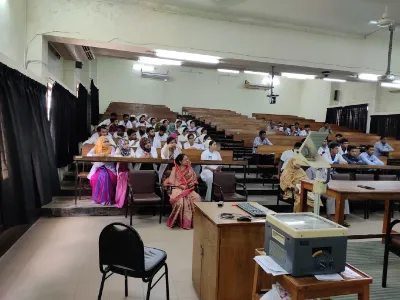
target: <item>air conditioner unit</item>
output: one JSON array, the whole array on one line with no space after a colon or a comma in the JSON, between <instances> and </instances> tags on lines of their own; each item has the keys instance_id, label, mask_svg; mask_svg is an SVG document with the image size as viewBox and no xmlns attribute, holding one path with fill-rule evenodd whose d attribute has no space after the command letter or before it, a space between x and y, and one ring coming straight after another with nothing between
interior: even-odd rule
<instances>
[{"instance_id":1,"label":"air conditioner unit","mask_svg":"<svg viewBox=\"0 0 400 300\"><path fill-rule=\"evenodd\" d=\"M271 86L269 85L259 85L251 84L249 81L245 80L244 88L245 87L247 89L254 89L267 91L267 90L271 89Z\"/></svg>"},{"instance_id":2,"label":"air conditioner unit","mask_svg":"<svg viewBox=\"0 0 400 300\"><path fill-rule=\"evenodd\" d=\"M142 70L141 75L144 78L150 78L162 80L167 81L170 77L168 73L168 71L166 74L160 73L158 73L144 72Z\"/></svg>"}]
</instances>

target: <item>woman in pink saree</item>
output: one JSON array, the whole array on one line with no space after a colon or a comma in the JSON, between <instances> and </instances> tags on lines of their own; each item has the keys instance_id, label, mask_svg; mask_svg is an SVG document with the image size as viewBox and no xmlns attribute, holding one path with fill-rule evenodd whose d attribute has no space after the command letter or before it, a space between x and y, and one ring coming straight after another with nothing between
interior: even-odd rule
<instances>
[{"instance_id":1,"label":"woman in pink saree","mask_svg":"<svg viewBox=\"0 0 400 300\"><path fill-rule=\"evenodd\" d=\"M171 228L177 225L184 229L191 229L193 226L193 215L195 207L193 202L200 201L200 196L194 191L197 183L197 176L193 169L187 156L183 154L179 154L175 160L175 165L169 177L164 181L164 185L171 187L170 202L172 206L172 211L167 221L167 226L171 227Z\"/></svg>"}]
</instances>

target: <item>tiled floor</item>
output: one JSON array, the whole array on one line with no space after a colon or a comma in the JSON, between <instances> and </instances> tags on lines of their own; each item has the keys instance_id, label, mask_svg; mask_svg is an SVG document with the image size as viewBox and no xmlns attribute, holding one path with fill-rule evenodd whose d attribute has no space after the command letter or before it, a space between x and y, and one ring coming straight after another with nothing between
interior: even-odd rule
<instances>
[{"instance_id":1,"label":"tiled floor","mask_svg":"<svg viewBox=\"0 0 400 300\"><path fill-rule=\"evenodd\" d=\"M85 300L96 299L101 278L98 265L98 237L103 227L112 222L127 222L121 215L113 217L84 217L42 218L0 259L0 300ZM171 229L162 224L158 224L157 217L140 216L134 218L134 226L139 232L146 245L157 247L165 250L168 254L168 262L170 273L170 285L171 299L190 300L198 299L192 286L191 278L192 240L192 231L188 231L177 228ZM124 280L122 276L113 275L106 282L102 300L144 299L145 287L140 280L129 279L129 298L124 298ZM357 216L351 216L347 219L352 225L350 229L350 234L379 233L382 225L382 214L372 214L370 220L366 221ZM151 300L165 299L165 282L163 278L153 291Z\"/></svg>"}]
</instances>

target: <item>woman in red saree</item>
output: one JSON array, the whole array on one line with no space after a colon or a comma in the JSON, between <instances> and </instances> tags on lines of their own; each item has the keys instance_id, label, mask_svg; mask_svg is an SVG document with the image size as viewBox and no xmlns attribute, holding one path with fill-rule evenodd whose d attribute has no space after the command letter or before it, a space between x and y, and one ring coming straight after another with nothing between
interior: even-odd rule
<instances>
[{"instance_id":1,"label":"woman in red saree","mask_svg":"<svg viewBox=\"0 0 400 300\"><path fill-rule=\"evenodd\" d=\"M171 228L177 225L184 229L191 229L193 226L193 215L195 207L193 202L200 201L200 196L194 191L197 183L197 176L193 169L187 156L183 154L179 154L175 160L175 165L169 177L164 181L164 185L169 186L172 188L170 196L170 202L172 206L172 211L167 221L167 226L171 227Z\"/></svg>"}]
</instances>

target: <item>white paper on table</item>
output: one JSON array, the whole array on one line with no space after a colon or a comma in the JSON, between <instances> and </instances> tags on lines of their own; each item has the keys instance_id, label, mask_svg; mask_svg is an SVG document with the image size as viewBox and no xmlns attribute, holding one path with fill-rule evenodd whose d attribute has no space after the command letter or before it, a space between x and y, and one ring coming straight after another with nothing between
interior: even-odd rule
<instances>
[{"instance_id":1,"label":"white paper on table","mask_svg":"<svg viewBox=\"0 0 400 300\"><path fill-rule=\"evenodd\" d=\"M346 266L344 271L340 274L346 278L351 279L362 278L362 276Z\"/></svg>"},{"instance_id":2,"label":"white paper on table","mask_svg":"<svg viewBox=\"0 0 400 300\"><path fill-rule=\"evenodd\" d=\"M283 275L288 274L288 272L286 271L277 263L269 256L263 256L258 256L254 257L254 259L262 268L265 272L274 276Z\"/></svg>"},{"instance_id":3,"label":"white paper on table","mask_svg":"<svg viewBox=\"0 0 400 300\"><path fill-rule=\"evenodd\" d=\"M265 294L263 296L260 300L280 300L282 299L276 289L272 288L274 289L272 289Z\"/></svg>"},{"instance_id":4,"label":"white paper on table","mask_svg":"<svg viewBox=\"0 0 400 300\"><path fill-rule=\"evenodd\" d=\"M340 274L336 273L334 274L328 274L314 275L317 280L324 281L342 281L344 280L342 276Z\"/></svg>"}]
</instances>

